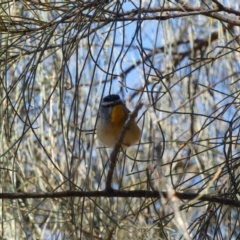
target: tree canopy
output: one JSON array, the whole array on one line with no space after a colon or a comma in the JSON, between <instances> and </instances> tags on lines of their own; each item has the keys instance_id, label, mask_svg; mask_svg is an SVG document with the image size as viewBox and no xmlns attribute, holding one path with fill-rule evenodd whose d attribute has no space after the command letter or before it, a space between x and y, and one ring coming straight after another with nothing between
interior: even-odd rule
<instances>
[{"instance_id":1,"label":"tree canopy","mask_svg":"<svg viewBox=\"0 0 240 240\"><path fill-rule=\"evenodd\" d=\"M149 1L144 0L112 1L103 0L87 1L73 1L18 0L1 2L0 38L0 96L1 142L0 151L1 191L0 196L1 218L0 236L5 239L238 239L240 234L239 225L239 182L239 125L240 31L240 3L230 0L221 2L216 0L208 1L199 0ZM121 151L119 141L113 149L105 147L98 139L95 132L99 106L103 97L109 94L119 94L131 112L120 135L120 139L135 116L142 133L140 141L125 151Z\"/></svg>"}]
</instances>

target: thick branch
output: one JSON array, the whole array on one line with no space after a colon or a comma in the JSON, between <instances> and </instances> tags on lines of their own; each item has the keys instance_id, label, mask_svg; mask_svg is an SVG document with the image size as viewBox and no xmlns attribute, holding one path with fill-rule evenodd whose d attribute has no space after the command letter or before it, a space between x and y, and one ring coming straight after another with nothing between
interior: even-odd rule
<instances>
[{"instance_id":1,"label":"thick branch","mask_svg":"<svg viewBox=\"0 0 240 240\"><path fill-rule=\"evenodd\" d=\"M158 198L162 197L164 198L168 198L167 192L149 191L140 190L132 191L119 191L114 190L110 191L70 191L56 192L40 193L36 192L28 193L0 193L0 199L26 199L33 198L37 199L44 198L58 198L81 197L109 197L107 198L116 197L122 197L126 198L130 197L141 198ZM182 200L192 200L197 198L196 202L197 201L204 201L226 205L236 207L240 207L240 201L229 199L225 197L220 197L209 195L200 195L196 193L185 193L175 192L176 197Z\"/></svg>"}]
</instances>

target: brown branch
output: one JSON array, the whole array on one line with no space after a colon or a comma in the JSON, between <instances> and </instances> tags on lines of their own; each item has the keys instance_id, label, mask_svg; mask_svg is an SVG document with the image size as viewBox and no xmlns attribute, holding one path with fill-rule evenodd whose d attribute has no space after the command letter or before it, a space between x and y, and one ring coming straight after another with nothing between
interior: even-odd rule
<instances>
[{"instance_id":1,"label":"brown branch","mask_svg":"<svg viewBox=\"0 0 240 240\"><path fill-rule=\"evenodd\" d=\"M236 17L226 16L222 14L215 12L211 12L213 13L203 13L202 15L208 16L223 22L225 22L233 25L240 26L240 19L239 21ZM181 4L183 10L187 11L185 12L194 11L200 11L199 15L200 13L201 15L201 11L207 10L203 8L195 7L184 0L176 0L177 2ZM231 8L227 8L223 7L223 5L216 4L217 7L216 9L219 11L225 11L239 16L240 14L240 12L236 11L237 10L231 11ZM216 3L216 1L214 2Z\"/></svg>"},{"instance_id":2,"label":"brown branch","mask_svg":"<svg viewBox=\"0 0 240 240\"><path fill-rule=\"evenodd\" d=\"M225 6L219 3L218 5L217 2L217 0L213 0L217 5L217 8L213 8L205 9L201 7L195 7L192 5L184 5L184 9L183 7L168 7L148 8L143 8L133 9L128 11L120 12L115 12L107 10L104 11L108 13L113 17L113 16L118 17L126 16L128 17L132 17L140 14L144 14L145 17L148 13L148 15L151 13L158 13L156 14L167 12L187 12L189 13L194 12L192 13L197 12L200 14L206 14L214 12L224 11L230 13L230 14L234 14L238 16L240 16L240 11L237 11L232 8L225 7ZM183 5L183 1L181 1L181 5L182 3ZM178 1L179 2L180 4L180 1Z\"/></svg>"},{"instance_id":3,"label":"brown branch","mask_svg":"<svg viewBox=\"0 0 240 240\"><path fill-rule=\"evenodd\" d=\"M135 17L134 17L130 14L129 16L121 17L113 17L109 18L97 17L92 20L92 22L108 22L106 23L115 22L119 22L132 21L132 22L141 20L142 21L154 20L161 21L177 18L189 16L195 16L202 15L216 19L236 26L240 26L240 20L239 20L235 17L230 16L226 16L217 12L221 11L217 8L218 9L215 9L206 10L199 8L192 7L192 8L187 7L189 8L185 8L186 12L173 14L174 13L158 16L141 16L141 19L139 16ZM177 10L180 11L180 9ZM87 20L86 23L88 22Z\"/></svg>"},{"instance_id":4,"label":"brown branch","mask_svg":"<svg viewBox=\"0 0 240 240\"><path fill-rule=\"evenodd\" d=\"M84 197L106 197L110 198L114 197L135 198L159 198L163 197L168 199L168 193L164 191L160 192L156 191L146 191L142 190L130 191L121 191L113 190L111 191L73 191L53 192L49 192L45 193L45 192L40 193L36 192L28 193L0 193L0 199L24 199L57 198ZM201 195L197 193L189 193L175 192L176 197L182 200L192 200L197 198L197 201L204 201L226 205L236 207L240 207L240 201L235 200L226 198L227 197L222 197L214 196L206 194L207 195Z\"/></svg>"},{"instance_id":5,"label":"brown branch","mask_svg":"<svg viewBox=\"0 0 240 240\"><path fill-rule=\"evenodd\" d=\"M101 22L124 21L136 21L143 20L141 21L154 20L162 20L160 21L176 18L194 15L202 15L216 19L236 26L240 26L240 21L238 18L228 15L226 16L217 12L223 11L226 13L232 14L240 16L240 12L235 10L231 8L228 8L221 4L217 4L217 8L207 9L200 7L196 7L190 4L189 4L182 0L178 0L182 7L176 8L177 7L171 8L162 8L136 9L122 13L114 12L109 12L113 15L111 17L107 18L96 17L93 21ZM155 13L159 15L148 16L150 13ZM185 13L170 13L168 12L183 12ZM93 18L90 15L89 18ZM164 12L168 13L162 14ZM215 4L217 1L215 0Z\"/></svg>"},{"instance_id":6,"label":"brown branch","mask_svg":"<svg viewBox=\"0 0 240 240\"><path fill-rule=\"evenodd\" d=\"M209 46L209 44L219 39L219 35L218 32L214 32L209 36L208 36L204 39L196 39L194 42L194 48L190 50L181 53L177 52L172 52L174 63L173 61L173 65L175 69L175 71L178 71L177 67L180 62L186 57L192 54L192 53L196 54L197 51L201 51L207 47ZM123 72L114 78L113 77L114 80L118 78L119 77L124 77L141 64L146 62L155 54L161 53L165 52L165 48L164 46L155 49L144 55L144 56L129 67ZM179 46L182 44L187 44L190 42L188 41L177 41L175 45ZM233 30L233 25L231 25L230 27L229 25L229 30ZM173 74L171 73L164 76L166 79L169 75ZM174 47L174 44L171 44L172 47ZM224 29L225 33L226 29Z\"/></svg>"},{"instance_id":7,"label":"brown branch","mask_svg":"<svg viewBox=\"0 0 240 240\"><path fill-rule=\"evenodd\" d=\"M138 103L136 107L133 112L130 113L128 118L126 122L124 123L123 128L119 136L118 140L115 145L113 151L111 152L110 159L110 164L107 176L106 183L106 191L111 191L113 190L111 186L113 174L116 165L117 159L117 155L121 147L121 144L123 140L125 134L127 130L130 126L131 122L137 117L138 112L142 106L142 103Z\"/></svg>"},{"instance_id":8,"label":"brown branch","mask_svg":"<svg viewBox=\"0 0 240 240\"><path fill-rule=\"evenodd\" d=\"M235 9L228 7L226 7L222 4L216 0L212 0L212 2L214 2L217 6L220 11L224 11L230 13L230 14L234 14L238 16L240 16L240 11L236 11Z\"/></svg>"},{"instance_id":9,"label":"brown branch","mask_svg":"<svg viewBox=\"0 0 240 240\"><path fill-rule=\"evenodd\" d=\"M209 9L205 9L201 7L196 7L182 0L178 0L182 7L166 8L158 7L160 8L136 9L132 10L121 13L117 12L105 11L112 15L111 17L98 17L83 13L85 8L79 10L78 14L84 17L80 22L88 24L94 22L98 22L107 23L119 21L133 21L162 20L160 21L176 18L194 15L202 15L220 20L221 21L237 26L240 26L240 21L238 18L228 15L226 16L217 12L223 11L226 13L232 14L240 16L240 12L235 10L231 8L226 7L215 0L216 8ZM60 24L76 22L76 13L73 15L63 17L59 20L53 20L49 22L40 22L33 19L26 19L29 21L27 23L23 21L16 21L12 20L11 25L7 26L8 21L2 25L1 32L12 33L12 34L16 33L18 34L20 33L25 34L38 31ZM35 25L39 27L27 27L27 25ZM14 30L13 30L8 26L14 26ZM16 26L21 28L15 31ZM172 12L185 12L183 13L170 13ZM155 13L158 15L148 16ZM26 27L22 31L21 27ZM15 17L13 16L4 16L7 17Z\"/></svg>"},{"instance_id":10,"label":"brown branch","mask_svg":"<svg viewBox=\"0 0 240 240\"><path fill-rule=\"evenodd\" d=\"M210 10L192 11L182 13L172 14L168 14L160 16L142 16L141 18L137 16L138 17L133 17L132 15L124 17L113 17L109 18L97 17L92 21L95 22L111 22L116 21L120 22L127 21L136 21L143 20L141 21L152 20L159 20L163 21L166 20L171 19L188 16L197 15L205 15L211 13L217 12L220 10L216 9L212 9ZM159 11L158 15L160 13Z\"/></svg>"}]
</instances>

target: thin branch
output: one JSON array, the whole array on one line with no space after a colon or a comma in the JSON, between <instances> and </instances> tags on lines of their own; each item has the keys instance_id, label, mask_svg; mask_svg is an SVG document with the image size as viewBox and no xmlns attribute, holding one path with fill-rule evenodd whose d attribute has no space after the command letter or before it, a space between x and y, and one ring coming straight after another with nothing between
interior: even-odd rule
<instances>
[{"instance_id":1,"label":"thin branch","mask_svg":"<svg viewBox=\"0 0 240 240\"><path fill-rule=\"evenodd\" d=\"M112 152L111 151L110 159L110 163L109 170L107 175L106 184L106 189L107 191L111 191L113 190L111 186L113 174L116 165L117 159L117 155L121 147L121 144L123 140L125 134L130 125L134 120L137 116L138 112L141 108L142 107L142 103L139 102L133 112L130 113L128 118L124 125L122 130Z\"/></svg>"}]
</instances>

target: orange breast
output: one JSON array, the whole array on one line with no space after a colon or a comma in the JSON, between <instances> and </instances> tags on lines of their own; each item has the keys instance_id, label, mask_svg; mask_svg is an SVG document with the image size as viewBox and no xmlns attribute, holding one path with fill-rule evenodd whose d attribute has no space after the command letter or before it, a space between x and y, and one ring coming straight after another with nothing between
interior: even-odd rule
<instances>
[{"instance_id":1,"label":"orange breast","mask_svg":"<svg viewBox=\"0 0 240 240\"><path fill-rule=\"evenodd\" d=\"M125 113L122 105L117 105L113 107L111 116L111 120L112 124L121 125L123 124L125 117Z\"/></svg>"}]
</instances>

